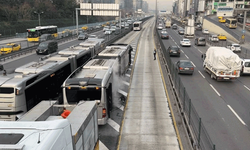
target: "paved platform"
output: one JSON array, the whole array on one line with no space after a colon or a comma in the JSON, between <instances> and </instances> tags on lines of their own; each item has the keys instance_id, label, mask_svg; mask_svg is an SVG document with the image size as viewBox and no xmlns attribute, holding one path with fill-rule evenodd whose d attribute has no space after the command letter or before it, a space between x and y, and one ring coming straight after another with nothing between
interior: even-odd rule
<instances>
[{"instance_id":1,"label":"paved platform","mask_svg":"<svg viewBox=\"0 0 250 150\"><path fill-rule=\"evenodd\" d=\"M160 69L160 65L158 61L153 59L154 42L153 37L153 19L148 24L144 25L145 29L142 34L141 38L136 55L135 68L134 67L130 88L128 95L127 104L125 108L125 113L124 122L121 131L121 137L120 144L117 149L124 150L180 150L178 143L172 120L170 116L170 111L168 107L167 97L165 91L161 75Z\"/></svg>"}]
</instances>

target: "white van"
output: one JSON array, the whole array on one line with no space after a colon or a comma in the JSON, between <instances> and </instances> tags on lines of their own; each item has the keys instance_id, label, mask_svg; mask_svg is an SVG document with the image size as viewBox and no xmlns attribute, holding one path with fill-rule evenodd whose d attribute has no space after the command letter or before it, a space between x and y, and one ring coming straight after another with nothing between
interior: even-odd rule
<instances>
[{"instance_id":1,"label":"white van","mask_svg":"<svg viewBox=\"0 0 250 150\"><path fill-rule=\"evenodd\" d=\"M242 59L242 64L241 75L248 74L250 74L250 59Z\"/></svg>"}]
</instances>

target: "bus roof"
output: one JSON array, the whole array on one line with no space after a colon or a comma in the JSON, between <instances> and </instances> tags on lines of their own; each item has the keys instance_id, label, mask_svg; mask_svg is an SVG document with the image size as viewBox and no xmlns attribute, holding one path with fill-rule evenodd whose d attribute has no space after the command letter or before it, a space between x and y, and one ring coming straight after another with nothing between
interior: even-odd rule
<instances>
[{"instance_id":1,"label":"bus roof","mask_svg":"<svg viewBox=\"0 0 250 150\"><path fill-rule=\"evenodd\" d=\"M97 55L100 56L106 56L115 57L122 56L126 51L127 49L128 51L128 48L124 46L107 46L106 49L105 49Z\"/></svg>"},{"instance_id":2,"label":"bus roof","mask_svg":"<svg viewBox=\"0 0 250 150\"><path fill-rule=\"evenodd\" d=\"M143 22L141 21L137 21L132 24L141 24Z\"/></svg>"},{"instance_id":3,"label":"bus roof","mask_svg":"<svg viewBox=\"0 0 250 150\"><path fill-rule=\"evenodd\" d=\"M85 47L80 45L75 45L77 46L71 46L71 47L64 50L59 51L58 54L63 55L78 55L82 53L87 53L85 52L90 51L89 47Z\"/></svg>"},{"instance_id":4,"label":"bus roof","mask_svg":"<svg viewBox=\"0 0 250 150\"><path fill-rule=\"evenodd\" d=\"M38 26L34 28L26 29L29 30L37 30L46 29L53 28L57 28L57 26L52 25L50 26Z\"/></svg>"},{"instance_id":5,"label":"bus roof","mask_svg":"<svg viewBox=\"0 0 250 150\"><path fill-rule=\"evenodd\" d=\"M100 44L105 41L105 39L101 39L95 38L96 39L92 38L94 39L88 39L78 45L85 46L95 46L99 44Z\"/></svg>"}]
</instances>

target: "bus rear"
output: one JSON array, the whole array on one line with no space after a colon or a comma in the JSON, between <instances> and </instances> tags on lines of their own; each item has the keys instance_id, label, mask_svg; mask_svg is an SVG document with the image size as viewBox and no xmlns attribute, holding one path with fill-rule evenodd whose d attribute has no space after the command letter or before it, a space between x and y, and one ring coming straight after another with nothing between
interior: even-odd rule
<instances>
[{"instance_id":1,"label":"bus rear","mask_svg":"<svg viewBox=\"0 0 250 150\"><path fill-rule=\"evenodd\" d=\"M136 31L140 31L142 27L142 22L134 22L133 25L133 30Z\"/></svg>"},{"instance_id":2,"label":"bus rear","mask_svg":"<svg viewBox=\"0 0 250 150\"><path fill-rule=\"evenodd\" d=\"M231 29L233 29L237 28L237 20L233 18L228 18L227 20L226 18L225 26Z\"/></svg>"}]
</instances>

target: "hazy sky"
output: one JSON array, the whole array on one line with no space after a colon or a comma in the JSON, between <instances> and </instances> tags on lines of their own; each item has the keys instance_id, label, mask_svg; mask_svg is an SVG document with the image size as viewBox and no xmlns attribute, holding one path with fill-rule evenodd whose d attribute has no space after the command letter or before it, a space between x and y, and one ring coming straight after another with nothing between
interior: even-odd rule
<instances>
[{"instance_id":1,"label":"hazy sky","mask_svg":"<svg viewBox=\"0 0 250 150\"><path fill-rule=\"evenodd\" d=\"M167 10L171 11L172 10L173 0L157 0L158 4L158 9L161 10ZM149 5L149 9L151 9L155 10L155 6L156 0L144 0L147 1Z\"/></svg>"}]
</instances>

